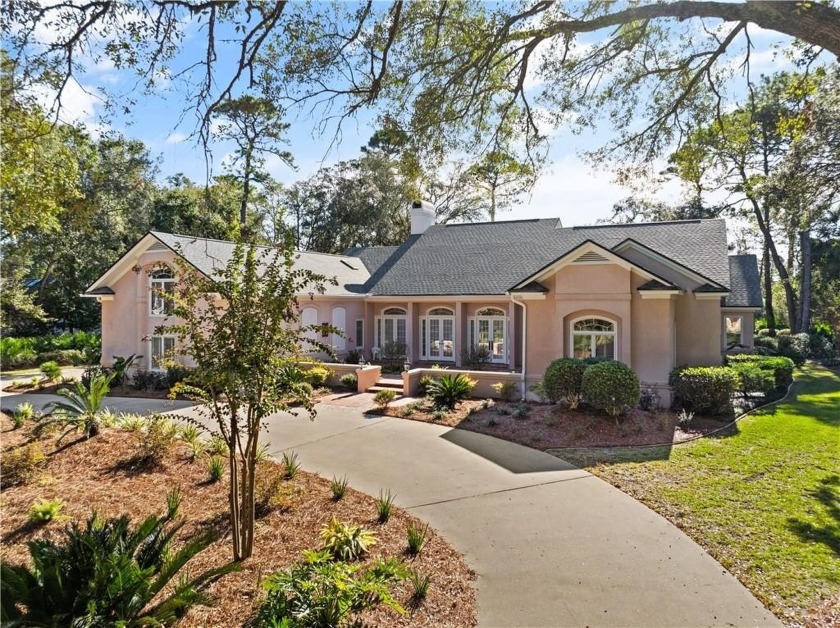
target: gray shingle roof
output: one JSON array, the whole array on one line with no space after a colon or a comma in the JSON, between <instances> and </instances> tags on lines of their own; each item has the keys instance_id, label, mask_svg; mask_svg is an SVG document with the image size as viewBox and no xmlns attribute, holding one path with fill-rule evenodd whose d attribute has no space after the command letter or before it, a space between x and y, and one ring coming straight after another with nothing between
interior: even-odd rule
<instances>
[{"instance_id":1,"label":"gray shingle roof","mask_svg":"<svg viewBox=\"0 0 840 628\"><path fill-rule=\"evenodd\" d=\"M561 228L557 219L533 220L432 226L421 236L415 236L396 250L366 252L370 249L354 249L354 253L376 268L367 287L372 295L413 296L417 295L502 294L588 240L610 249L628 240L633 240L725 287L729 286L729 273L725 221L719 219L640 224Z\"/></svg>"},{"instance_id":2,"label":"gray shingle roof","mask_svg":"<svg viewBox=\"0 0 840 628\"><path fill-rule=\"evenodd\" d=\"M732 307L753 307L758 308L762 307L762 297L760 285L760 278L756 255L747 254L729 256L728 260L730 272L730 294L725 298L724 305Z\"/></svg>"},{"instance_id":3,"label":"gray shingle roof","mask_svg":"<svg viewBox=\"0 0 840 628\"><path fill-rule=\"evenodd\" d=\"M364 294L366 284L370 277L370 273L359 258L346 256L307 252L296 253L295 268L308 270L324 275L328 278L337 278L338 286L325 284L325 295L341 295ZM192 265L201 272L209 276L217 269L223 267L232 255L235 245L230 242L156 232L151 233L168 247L179 253Z\"/></svg>"}]
</instances>

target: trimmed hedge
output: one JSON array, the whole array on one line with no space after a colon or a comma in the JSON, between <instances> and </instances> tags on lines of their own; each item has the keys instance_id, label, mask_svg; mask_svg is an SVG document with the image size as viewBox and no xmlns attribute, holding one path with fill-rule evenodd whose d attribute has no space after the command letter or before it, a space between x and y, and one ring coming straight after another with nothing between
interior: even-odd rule
<instances>
[{"instance_id":1,"label":"trimmed hedge","mask_svg":"<svg viewBox=\"0 0 840 628\"><path fill-rule=\"evenodd\" d=\"M582 395L582 385L584 373L589 366L584 360L573 358L562 358L552 362L547 368L543 377L543 387L547 398L553 403L564 399L572 408L576 408Z\"/></svg>"},{"instance_id":2,"label":"trimmed hedge","mask_svg":"<svg viewBox=\"0 0 840 628\"><path fill-rule=\"evenodd\" d=\"M756 364L761 370L772 372L776 388L783 389L790 385L793 380L794 361L787 357L781 356L772 356L748 354L738 354L726 356L726 363L733 367L739 364L746 363Z\"/></svg>"},{"instance_id":3,"label":"trimmed hedge","mask_svg":"<svg viewBox=\"0 0 840 628\"><path fill-rule=\"evenodd\" d=\"M669 378L669 382L674 392L674 404L683 408L688 411L704 414L717 415L729 414L732 410L731 397L740 384L739 377L731 368L720 366L718 367L680 367L672 371Z\"/></svg>"},{"instance_id":4,"label":"trimmed hedge","mask_svg":"<svg viewBox=\"0 0 840 628\"><path fill-rule=\"evenodd\" d=\"M585 371L582 380L582 390L585 400L596 408L605 410L609 415L615 417L638 405L641 393L639 380L635 373L629 366L617 361L606 361L590 365Z\"/></svg>"},{"instance_id":5,"label":"trimmed hedge","mask_svg":"<svg viewBox=\"0 0 840 628\"><path fill-rule=\"evenodd\" d=\"M752 361L742 361L733 363L730 367L738 376L741 392L745 397L751 393L759 393L766 396L775 390L776 383L773 371L768 369L761 368L758 362Z\"/></svg>"}]
</instances>

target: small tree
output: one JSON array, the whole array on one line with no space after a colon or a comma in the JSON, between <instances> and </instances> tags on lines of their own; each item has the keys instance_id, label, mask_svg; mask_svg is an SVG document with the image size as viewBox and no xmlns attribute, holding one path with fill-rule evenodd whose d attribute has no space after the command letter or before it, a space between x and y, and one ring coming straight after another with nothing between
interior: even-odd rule
<instances>
[{"instance_id":1,"label":"small tree","mask_svg":"<svg viewBox=\"0 0 840 628\"><path fill-rule=\"evenodd\" d=\"M310 386L294 374L303 355L302 343L308 343L310 350L330 352L329 347L306 336L341 332L326 325L299 326L299 295L323 292L325 284L336 282L321 275L294 267L293 238L288 233L278 249L259 248L238 242L225 266L208 276L200 273L179 256L175 262L178 284L172 297L175 322L162 327L157 331L176 335L184 352L195 360L197 368L189 383L178 384L172 391L186 393L201 404L200 411L218 428L216 434L227 443L230 480L229 501L234 560L242 560L252 555L254 535L254 499L255 473L259 451L259 433L266 415L280 411L288 411L292 405L302 405L313 419L315 415Z\"/></svg>"}]
</instances>

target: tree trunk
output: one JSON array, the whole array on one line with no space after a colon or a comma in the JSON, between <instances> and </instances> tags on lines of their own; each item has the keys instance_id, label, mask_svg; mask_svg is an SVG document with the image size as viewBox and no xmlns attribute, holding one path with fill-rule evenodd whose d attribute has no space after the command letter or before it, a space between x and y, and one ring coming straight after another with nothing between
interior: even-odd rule
<instances>
[{"instance_id":1,"label":"tree trunk","mask_svg":"<svg viewBox=\"0 0 840 628\"><path fill-rule=\"evenodd\" d=\"M231 531L233 547L233 555L234 561L240 561L248 556L244 556L241 532L240 489L239 468L236 443L238 439L237 408L231 406L230 433L230 440L227 444L229 448L229 470L230 474L229 485L229 500Z\"/></svg>"},{"instance_id":2,"label":"tree trunk","mask_svg":"<svg viewBox=\"0 0 840 628\"><path fill-rule=\"evenodd\" d=\"M773 299L772 288L773 282L770 256L767 244L765 243L763 249L762 268L765 302L765 315L770 337L776 336L776 325L775 314L773 308Z\"/></svg>"},{"instance_id":3,"label":"tree trunk","mask_svg":"<svg viewBox=\"0 0 840 628\"><path fill-rule=\"evenodd\" d=\"M801 240L800 244L802 256L801 271L801 290L799 328L800 332L808 332L810 328L811 292L811 251L810 230L805 230L800 233Z\"/></svg>"},{"instance_id":4,"label":"tree trunk","mask_svg":"<svg viewBox=\"0 0 840 628\"><path fill-rule=\"evenodd\" d=\"M775 245L769 223L764 218L764 213L761 206L753 196L747 195L764 241L783 286L785 293L787 307L790 319L790 328L792 333L795 333L797 313L797 301L795 292L785 265L778 252ZM742 168L740 173L744 181L748 180L746 173Z\"/></svg>"},{"instance_id":5,"label":"tree trunk","mask_svg":"<svg viewBox=\"0 0 840 628\"><path fill-rule=\"evenodd\" d=\"M245 161L242 200L240 210L240 225L243 238L245 234L247 216L247 207L249 198L250 190L251 162L251 155L249 150L245 156Z\"/></svg>"}]
</instances>

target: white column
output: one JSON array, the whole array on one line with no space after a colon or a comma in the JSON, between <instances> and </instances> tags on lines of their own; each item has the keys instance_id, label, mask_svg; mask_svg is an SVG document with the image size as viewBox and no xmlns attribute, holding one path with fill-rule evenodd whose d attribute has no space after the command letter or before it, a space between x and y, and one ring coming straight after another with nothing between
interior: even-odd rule
<instances>
[{"instance_id":1,"label":"white column","mask_svg":"<svg viewBox=\"0 0 840 628\"><path fill-rule=\"evenodd\" d=\"M418 359L419 354L417 344L417 340L414 333L415 305L412 301L406 304L406 341L408 353L408 360L413 363Z\"/></svg>"},{"instance_id":2,"label":"white column","mask_svg":"<svg viewBox=\"0 0 840 628\"><path fill-rule=\"evenodd\" d=\"M463 349L466 344L465 331L463 321L463 303L459 301L455 305L454 337L453 350L455 354L455 363L456 367L462 367L462 362L461 358Z\"/></svg>"}]
</instances>

